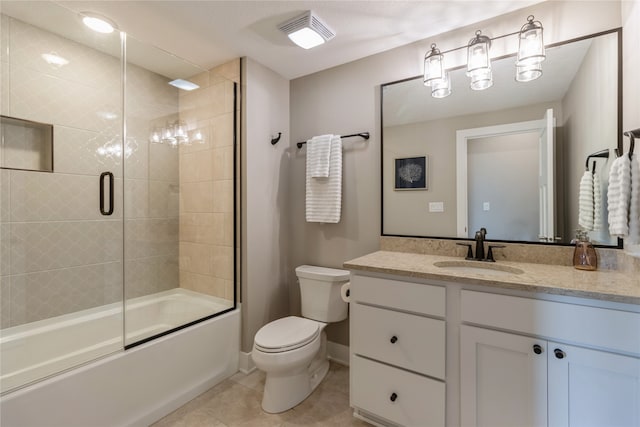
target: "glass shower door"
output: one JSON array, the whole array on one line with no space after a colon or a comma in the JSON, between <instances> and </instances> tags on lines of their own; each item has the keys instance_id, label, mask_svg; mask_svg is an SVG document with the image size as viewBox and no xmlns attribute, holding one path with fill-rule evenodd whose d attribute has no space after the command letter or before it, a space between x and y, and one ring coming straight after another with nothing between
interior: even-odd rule
<instances>
[{"instance_id":1,"label":"glass shower door","mask_svg":"<svg viewBox=\"0 0 640 427\"><path fill-rule=\"evenodd\" d=\"M0 214L0 384L5 392L104 355L121 350L123 346L123 149L122 42L119 33L99 34L83 26L79 16L53 3L3 2L0 27L2 40L1 79Z\"/></svg>"}]
</instances>

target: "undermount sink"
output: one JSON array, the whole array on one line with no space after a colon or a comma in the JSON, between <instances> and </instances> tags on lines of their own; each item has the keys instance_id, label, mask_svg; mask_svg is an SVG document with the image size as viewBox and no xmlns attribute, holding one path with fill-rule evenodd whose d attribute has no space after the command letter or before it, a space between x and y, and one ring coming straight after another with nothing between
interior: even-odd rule
<instances>
[{"instance_id":1,"label":"undermount sink","mask_svg":"<svg viewBox=\"0 0 640 427\"><path fill-rule=\"evenodd\" d=\"M479 261L471 261L461 260L459 261L444 261L434 262L433 265L444 270L459 273L465 273L480 274L498 276L503 276L523 274L524 270L514 267L493 263L487 263Z\"/></svg>"}]
</instances>

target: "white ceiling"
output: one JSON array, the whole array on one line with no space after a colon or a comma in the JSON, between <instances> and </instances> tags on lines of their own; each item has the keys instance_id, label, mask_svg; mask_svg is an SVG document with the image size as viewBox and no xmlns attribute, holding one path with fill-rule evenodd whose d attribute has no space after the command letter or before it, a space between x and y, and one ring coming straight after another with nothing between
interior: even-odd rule
<instances>
[{"instance_id":1,"label":"white ceiling","mask_svg":"<svg viewBox=\"0 0 640 427\"><path fill-rule=\"evenodd\" d=\"M290 79L313 73L477 22L537 3L542 0L402 1L377 0L363 1L244 1L58 1L62 5L77 12L88 11L100 13L115 21L120 28L136 39L152 44L205 68L210 68L240 56L248 56ZM330 42L309 51L295 46L277 29L277 25L309 9L313 10L338 34ZM38 8L41 2L19 2L28 4L30 8Z\"/></svg>"}]
</instances>

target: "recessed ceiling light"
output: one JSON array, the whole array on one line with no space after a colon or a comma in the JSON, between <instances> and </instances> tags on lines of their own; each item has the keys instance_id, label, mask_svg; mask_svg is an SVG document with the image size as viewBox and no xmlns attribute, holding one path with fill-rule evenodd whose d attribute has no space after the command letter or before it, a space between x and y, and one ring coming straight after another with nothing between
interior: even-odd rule
<instances>
[{"instance_id":1,"label":"recessed ceiling light","mask_svg":"<svg viewBox=\"0 0 640 427\"><path fill-rule=\"evenodd\" d=\"M113 32L116 27L114 23L107 18L97 14L90 12L82 12L81 14L83 23L88 27L94 31L101 33L108 34Z\"/></svg>"},{"instance_id":2,"label":"recessed ceiling light","mask_svg":"<svg viewBox=\"0 0 640 427\"><path fill-rule=\"evenodd\" d=\"M194 90L199 88L199 85L189 81L181 79L175 79L177 80L170 81L169 84L180 89L188 91Z\"/></svg>"},{"instance_id":3,"label":"recessed ceiling light","mask_svg":"<svg viewBox=\"0 0 640 427\"><path fill-rule=\"evenodd\" d=\"M311 11L308 11L303 14L281 24L277 27L282 31L297 45L305 49L309 49L318 46L335 37L335 32L328 27L324 22Z\"/></svg>"}]
</instances>

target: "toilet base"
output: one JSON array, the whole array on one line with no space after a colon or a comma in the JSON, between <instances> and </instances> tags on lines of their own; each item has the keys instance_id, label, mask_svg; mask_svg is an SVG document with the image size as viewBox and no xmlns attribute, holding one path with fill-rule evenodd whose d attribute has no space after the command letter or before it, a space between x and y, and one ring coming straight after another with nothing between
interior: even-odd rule
<instances>
[{"instance_id":1,"label":"toilet base","mask_svg":"<svg viewBox=\"0 0 640 427\"><path fill-rule=\"evenodd\" d=\"M289 375L282 375L271 373L267 373L264 390L262 404L262 409L268 413L280 413L289 410L305 400L317 387L322 381L326 375L329 369L329 362L326 355L326 335L322 331L322 336L321 347L311 364L301 372L293 373Z\"/></svg>"}]
</instances>

